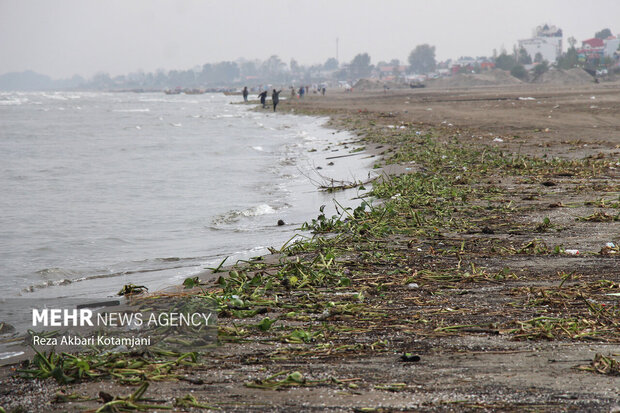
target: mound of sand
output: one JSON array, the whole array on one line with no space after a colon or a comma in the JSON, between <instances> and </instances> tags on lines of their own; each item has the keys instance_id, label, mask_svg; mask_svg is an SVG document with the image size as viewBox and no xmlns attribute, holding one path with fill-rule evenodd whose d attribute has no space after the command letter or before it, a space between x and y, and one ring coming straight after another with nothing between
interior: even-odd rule
<instances>
[{"instance_id":1,"label":"mound of sand","mask_svg":"<svg viewBox=\"0 0 620 413\"><path fill-rule=\"evenodd\" d=\"M574 68L569 70L551 69L537 78L533 80L533 83L555 84L559 85L582 84L593 83L593 77L584 70L580 68Z\"/></svg>"},{"instance_id":2,"label":"mound of sand","mask_svg":"<svg viewBox=\"0 0 620 413\"><path fill-rule=\"evenodd\" d=\"M354 90L366 91L367 90L383 90L385 85L390 89L398 89L409 88L408 84L393 82L388 82L377 79L360 79L353 87Z\"/></svg>"},{"instance_id":3,"label":"mound of sand","mask_svg":"<svg viewBox=\"0 0 620 413\"><path fill-rule=\"evenodd\" d=\"M436 79L428 81L427 86L435 88L452 88L469 87L484 86L505 85L509 85L522 83L520 80L512 76L509 72L501 70L493 70L477 74L457 74L450 77Z\"/></svg>"}]
</instances>

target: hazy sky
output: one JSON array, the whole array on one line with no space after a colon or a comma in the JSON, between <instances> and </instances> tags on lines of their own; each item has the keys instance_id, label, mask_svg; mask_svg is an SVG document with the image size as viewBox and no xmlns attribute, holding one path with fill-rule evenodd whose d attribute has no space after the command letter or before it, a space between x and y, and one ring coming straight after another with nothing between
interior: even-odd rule
<instances>
[{"instance_id":1,"label":"hazy sky","mask_svg":"<svg viewBox=\"0 0 620 413\"><path fill-rule=\"evenodd\" d=\"M424 43L435 45L437 59L492 55L493 49L511 49L517 40L529 37L536 26L547 22L563 28L565 45L569 35L581 40L592 37L595 32L607 27L616 35L620 30L620 0L267 0L0 0L0 74L12 71L32 70L58 78L79 74L88 78L100 70L115 75L141 70L186 69L209 62L235 60L240 57L263 60L276 53L287 64L292 57L302 64L322 63L336 54L336 38L339 38L339 57L341 62L350 61L357 53L368 52L373 63L394 58L404 61L415 46Z\"/></svg>"}]
</instances>

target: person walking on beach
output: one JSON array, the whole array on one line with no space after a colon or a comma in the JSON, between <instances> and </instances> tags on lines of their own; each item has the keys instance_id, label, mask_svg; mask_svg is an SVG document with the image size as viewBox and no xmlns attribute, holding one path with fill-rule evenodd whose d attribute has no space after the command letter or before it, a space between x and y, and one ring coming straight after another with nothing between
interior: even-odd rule
<instances>
[{"instance_id":1,"label":"person walking on beach","mask_svg":"<svg viewBox=\"0 0 620 413\"><path fill-rule=\"evenodd\" d=\"M263 108L267 107L266 106L266 103L267 91L263 91L257 96L260 98L260 102L261 102Z\"/></svg>"},{"instance_id":2,"label":"person walking on beach","mask_svg":"<svg viewBox=\"0 0 620 413\"><path fill-rule=\"evenodd\" d=\"M247 102L248 100L248 94L249 94L247 86L245 86L242 93L243 95L244 101Z\"/></svg>"},{"instance_id":3,"label":"person walking on beach","mask_svg":"<svg viewBox=\"0 0 620 413\"><path fill-rule=\"evenodd\" d=\"M299 88L299 95L300 99L304 97L305 89L303 86Z\"/></svg>"},{"instance_id":4,"label":"person walking on beach","mask_svg":"<svg viewBox=\"0 0 620 413\"><path fill-rule=\"evenodd\" d=\"M274 113L276 111L276 107L279 102L279 93L283 90L277 91L274 88L272 94L273 109Z\"/></svg>"}]
</instances>

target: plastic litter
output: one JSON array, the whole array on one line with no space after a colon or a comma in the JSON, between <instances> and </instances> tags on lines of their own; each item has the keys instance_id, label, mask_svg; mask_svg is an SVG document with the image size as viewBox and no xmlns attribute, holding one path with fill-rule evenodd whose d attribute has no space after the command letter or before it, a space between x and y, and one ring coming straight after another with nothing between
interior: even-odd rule
<instances>
[{"instance_id":1,"label":"plastic litter","mask_svg":"<svg viewBox=\"0 0 620 413\"><path fill-rule=\"evenodd\" d=\"M579 250L575 249L567 249L564 251L566 254L573 255L578 255L580 254Z\"/></svg>"}]
</instances>

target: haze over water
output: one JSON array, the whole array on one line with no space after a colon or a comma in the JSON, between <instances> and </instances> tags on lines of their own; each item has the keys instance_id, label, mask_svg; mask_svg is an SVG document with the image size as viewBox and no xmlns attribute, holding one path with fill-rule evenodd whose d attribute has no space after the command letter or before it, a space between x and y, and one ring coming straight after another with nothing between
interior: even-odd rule
<instances>
[{"instance_id":1,"label":"haze over water","mask_svg":"<svg viewBox=\"0 0 620 413\"><path fill-rule=\"evenodd\" d=\"M263 254L270 245L279 248L302 222L317 216L320 204L332 205L332 195L318 193L310 178L320 180L314 167L322 165L324 175L348 180L365 178L370 161L360 162L357 156L335 160L335 166L328 166L325 157L349 153L328 143L349 139L348 135L323 128L324 119L251 111L249 106L228 104L240 98L215 94L185 95L62 92L54 93L5 93L0 95L0 184L4 191L0 201L0 286L4 297L112 295L126 283L143 284L153 289L176 283L231 254L238 258ZM282 218L288 225L279 228L277 220Z\"/></svg>"}]
</instances>

